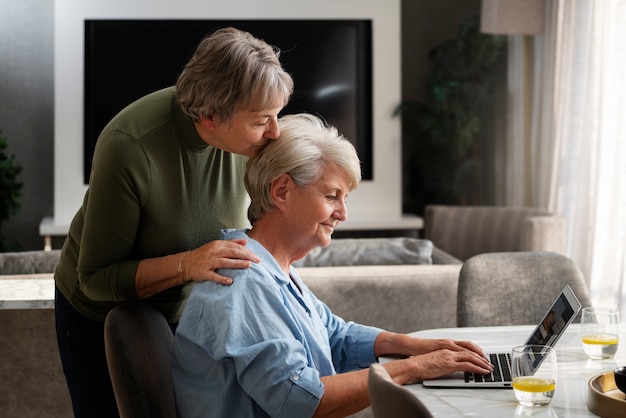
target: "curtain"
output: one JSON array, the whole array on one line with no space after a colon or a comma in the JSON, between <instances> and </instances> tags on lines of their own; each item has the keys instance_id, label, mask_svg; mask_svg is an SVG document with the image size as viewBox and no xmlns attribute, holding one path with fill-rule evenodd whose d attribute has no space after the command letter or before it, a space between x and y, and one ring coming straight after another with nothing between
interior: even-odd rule
<instances>
[{"instance_id":1,"label":"curtain","mask_svg":"<svg viewBox=\"0 0 626 418\"><path fill-rule=\"evenodd\" d=\"M588 282L593 305L618 307L626 315L626 42L626 0L546 0L546 32L537 36L509 36L508 113L508 129L504 153L506 186L497 199L504 204L541 207L563 214L568 220L568 254L581 268Z\"/></svg>"}]
</instances>

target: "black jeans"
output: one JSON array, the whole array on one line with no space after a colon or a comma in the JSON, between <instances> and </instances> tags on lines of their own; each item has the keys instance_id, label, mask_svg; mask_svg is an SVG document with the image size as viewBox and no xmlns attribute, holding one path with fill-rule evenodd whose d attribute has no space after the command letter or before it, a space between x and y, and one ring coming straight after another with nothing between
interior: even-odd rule
<instances>
[{"instance_id":1,"label":"black jeans","mask_svg":"<svg viewBox=\"0 0 626 418\"><path fill-rule=\"evenodd\" d=\"M55 314L57 341L64 372L72 401L75 418L118 418L119 415L108 371L104 346L104 323L88 319L73 308L61 292L55 287Z\"/></svg>"}]
</instances>

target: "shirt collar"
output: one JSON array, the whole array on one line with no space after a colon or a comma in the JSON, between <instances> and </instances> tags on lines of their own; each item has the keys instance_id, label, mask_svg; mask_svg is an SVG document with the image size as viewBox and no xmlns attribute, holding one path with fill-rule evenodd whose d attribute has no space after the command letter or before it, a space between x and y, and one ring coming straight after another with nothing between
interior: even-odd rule
<instances>
[{"instance_id":1,"label":"shirt collar","mask_svg":"<svg viewBox=\"0 0 626 418\"><path fill-rule=\"evenodd\" d=\"M285 283L290 283L289 277L286 277L273 255L262 245L257 241L251 238L247 234L250 229L222 229L220 238L225 240L246 238L247 242L246 247L248 248L260 257L264 268L270 273L279 281ZM290 267L290 273L293 272L293 267Z\"/></svg>"}]
</instances>

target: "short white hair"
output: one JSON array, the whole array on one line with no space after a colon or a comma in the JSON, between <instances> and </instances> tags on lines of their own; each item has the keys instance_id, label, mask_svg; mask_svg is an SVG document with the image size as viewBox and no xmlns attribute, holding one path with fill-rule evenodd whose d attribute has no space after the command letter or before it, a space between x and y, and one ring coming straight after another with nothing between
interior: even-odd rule
<instances>
[{"instance_id":1,"label":"short white hair","mask_svg":"<svg viewBox=\"0 0 626 418\"><path fill-rule=\"evenodd\" d=\"M356 189L361 179L361 167L357 152L353 144L339 133L336 128L327 124L322 119L310 114L302 113L283 116L278 121L281 133L279 138L270 141L257 157L248 161L245 176L245 185L251 200L247 216L252 224L274 206L270 193L271 183L284 173L289 174L299 186L305 186L313 183L319 179L325 166L334 163L346 172L350 192Z\"/></svg>"}]
</instances>

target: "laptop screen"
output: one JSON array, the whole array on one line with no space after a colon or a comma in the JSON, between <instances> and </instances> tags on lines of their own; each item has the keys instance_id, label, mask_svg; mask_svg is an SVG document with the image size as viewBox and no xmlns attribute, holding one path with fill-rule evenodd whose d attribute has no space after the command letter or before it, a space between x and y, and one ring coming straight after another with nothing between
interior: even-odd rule
<instances>
[{"instance_id":1,"label":"laptop screen","mask_svg":"<svg viewBox=\"0 0 626 418\"><path fill-rule=\"evenodd\" d=\"M554 346L563 331L573 319L580 309L580 305L576 299L572 299L567 290L570 289L564 289L540 323L525 344Z\"/></svg>"}]
</instances>

